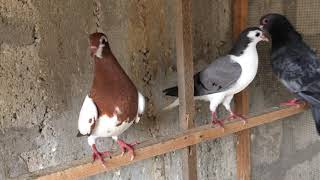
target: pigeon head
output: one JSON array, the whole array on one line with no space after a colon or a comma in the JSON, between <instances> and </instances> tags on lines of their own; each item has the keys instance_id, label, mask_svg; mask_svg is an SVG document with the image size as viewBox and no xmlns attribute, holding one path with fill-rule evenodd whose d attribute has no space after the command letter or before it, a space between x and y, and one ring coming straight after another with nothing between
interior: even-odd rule
<instances>
[{"instance_id":1,"label":"pigeon head","mask_svg":"<svg viewBox=\"0 0 320 180\"><path fill-rule=\"evenodd\" d=\"M248 44L253 44L255 47L257 43L261 41L269 41L268 37L264 31L257 27L249 27L241 32L238 39L237 40L234 45L229 54L236 55L234 56L238 56L242 55L245 50L250 45Z\"/></svg>"},{"instance_id":2,"label":"pigeon head","mask_svg":"<svg viewBox=\"0 0 320 180\"><path fill-rule=\"evenodd\" d=\"M274 14L268 14L261 17L260 22L260 28L269 33L272 39L277 41L278 40L286 40L290 32L295 32L295 30L293 26L285 16L278 14L272 13Z\"/></svg>"},{"instance_id":3,"label":"pigeon head","mask_svg":"<svg viewBox=\"0 0 320 180\"><path fill-rule=\"evenodd\" d=\"M104 53L105 54L110 50L108 40L105 34L99 32L95 32L97 33L94 33L89 36L90 46L90 53L92 57L95 56L99 58L102 58Z\"/></svg>"},{"instance_id":4,"label":"pigeon head","mask_svg":"<svg viewBox=\"0 0 320 180\"><path fill-rule=\"evenodd\" d=\"M253 43L257 43L261 41L266 41L268 42L269 40L267 35L264 31L257 27L251 27L246 29L240 34L240 38L246 39L247 38L249 39L250 43L255 42Z\"/></svg>"}]
</instances>

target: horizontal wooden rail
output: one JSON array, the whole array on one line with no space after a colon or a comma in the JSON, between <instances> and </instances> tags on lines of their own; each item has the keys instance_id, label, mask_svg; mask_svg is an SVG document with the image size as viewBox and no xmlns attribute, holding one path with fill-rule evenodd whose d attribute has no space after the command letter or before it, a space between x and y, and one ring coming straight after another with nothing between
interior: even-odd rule
<instances>
[{"instance_id":1,"label":"horizontal wooden rail","mask_svg":"<svg viewBox=\"0 0 320 180\"><path fill-rule=\"evenodd\" d=\"M99 161L92 163L88 162L89 159L76 162L70 167L66 169L53 170L48 169L26 177L36 178L40 180L70 179L77 179L83 177L87 177L128 165L138 161L144 160L156 156L197 144L207 140L214 139L241 131L288 117L302 112L307 109L307 105L302 105L299 107L288 107L270 110L259 115L253 115L248 119L246 125L241 121L236 120L225 124L224 130L219 127L214 127L211 125L206 125L191 129L176 135L169 137L159 138L156 140L143 143L139 145L135 151L136 155L134 160L130 162L130 156L126 155L122 157L118 154L111 159L106 159L106 167L104 168Z\"/></svg>"}]
</instances>

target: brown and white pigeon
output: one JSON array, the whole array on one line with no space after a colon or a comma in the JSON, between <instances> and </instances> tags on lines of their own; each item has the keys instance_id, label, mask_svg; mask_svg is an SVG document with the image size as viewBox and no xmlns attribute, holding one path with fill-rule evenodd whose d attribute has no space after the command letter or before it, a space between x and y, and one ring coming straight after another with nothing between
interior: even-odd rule
<instances>
[{"instance_id":1,"label":"brown and white pigeon","mask_svg":"<svg viewBox=\"0 0 320 180\"><path fill-rule=\"evenodd\" d=\"M77 136L86 135L88 136L88 142L92 149L93 153L93 160L100 159L104 164L104 156L110 156L110 152L100 152L97 150L95 142L98 137L112 137L120 147L123 154L126 150L132 155L131 159L134 159L134 151L133 144L128 144L117 137L130 127L134 123L138 123L145 108L145 101L144 96L140 93L118 62L111 50L106 35L98 32L90 35L90 49L91 55L94 61L94 77L92 86L89 94L86 96L81 109L78 122L78 128L79 132Z\"/></svg>"}]
</instances>

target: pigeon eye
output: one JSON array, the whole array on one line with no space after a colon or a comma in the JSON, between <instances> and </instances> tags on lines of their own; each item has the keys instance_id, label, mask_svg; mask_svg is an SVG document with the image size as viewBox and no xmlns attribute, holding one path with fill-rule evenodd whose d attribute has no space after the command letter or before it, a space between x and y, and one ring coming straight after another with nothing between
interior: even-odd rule
<instances>
[{"instance_id":1,"label":"pigeon eye","mask_svg":"<svg viewBox=\"0 0 320 180\"><path fill-rule=\"evenodd\" d=\"M106 44L107 42L106 38L104 37L103 36L100 40L101 45L102 44Z\"/></svg>"},{"instance_id":2,"label":"pigeon eye","mask_svg":"<svg viewBox=\"0 0 320 180\"><path fill-rule=\"evenodd\" d=\"M268 23L268 19L263 19L263 24L267 24Z\"/></svg>"},{"instance_id":3,"label":"pigeon eye","mask_svg":"<svg viewBox=\"0 0 320 180\"><path fill-rule=\"evenodd\" d=\"M254 36L259 37L260 35L260 33L256 33L256 35Z\"/></svg>"}]
</instances>

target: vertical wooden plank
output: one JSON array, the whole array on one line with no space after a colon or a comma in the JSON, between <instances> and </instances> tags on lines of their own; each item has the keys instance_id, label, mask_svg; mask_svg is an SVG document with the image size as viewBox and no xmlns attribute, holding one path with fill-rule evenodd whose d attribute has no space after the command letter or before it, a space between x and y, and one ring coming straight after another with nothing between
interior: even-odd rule
<instances>
[{"instance_id":1,"label":"vertical wooden plank","mask_svg":"<svg viewBox=\"0 0 320 180\"><path fill-rule=\"evenodd\" d=\"M179 95L180 106L179 107L179 116L180 124L181 128L185 130L194 127L193 117L194 111L194 103L193 96L194 92L193 79L193 65L192 42L192 25L191 0L177 0L176 29L176 40L177 62L178 79ZM184 180L197 180L197 170L196 149L196 145L188 147L182 150L182 174Z\"/></svg>"},{"instance_id":2,"label":"vertical wooden plank","mask_svg":"<svg viewBox=\"0 0 320 180\"><path fill-rule=\"evenodd\" d=\"M250 133L250 129L249 129L236 133L237 139L236 149L237 163L237 180L251 180L251 146ZM248 0L233 0L233 39L236 39L241 31L247 26L248 6ZM235 96L235 112L242 114L247 114L249 111L248 95L248 91L244 90Z\"/></svg>"}]
</instances>

